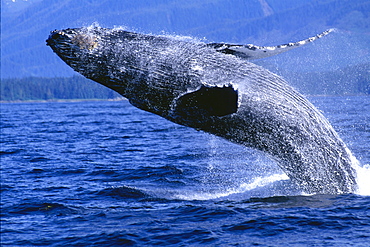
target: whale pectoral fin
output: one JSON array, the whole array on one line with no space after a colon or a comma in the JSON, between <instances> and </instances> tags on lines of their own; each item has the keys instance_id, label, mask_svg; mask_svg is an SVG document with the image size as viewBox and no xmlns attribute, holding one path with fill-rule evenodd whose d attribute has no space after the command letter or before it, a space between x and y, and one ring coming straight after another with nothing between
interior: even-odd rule
<instances>
[{"instance_id":1,"label":"whale pectoral fin","mask_svg":"<svg viewBox=\"0 0 370 247\"><path fill-rule=\"evenodd\" d=\"M276 55L293 49L304 45L312 42L328 34L335 29L330 29L317 35L304 40L293 43L291 43L275 46L258 46L250 44L244 45L240 45L220 43L214 43L208 44L206 45L213 48L217 51L222 53L234 55L247 60L251 60L264 58Z\"/></svg>"},{"instance_id":2,"label":"whale pectoral fin","mask_svg":"<svg viewBox=\"0 0 370 247\"><path fill-rule=\"evenodd\" d=\"M182 96L177 100L176 109L177 114L184 116L194 116L198 114L204 116L223 116L231 114L236 112L238 107L238 95L237 91L231 86L215 87L201 86L201 88L196 91L186 94Z\"/></svg>"}]
</instances>

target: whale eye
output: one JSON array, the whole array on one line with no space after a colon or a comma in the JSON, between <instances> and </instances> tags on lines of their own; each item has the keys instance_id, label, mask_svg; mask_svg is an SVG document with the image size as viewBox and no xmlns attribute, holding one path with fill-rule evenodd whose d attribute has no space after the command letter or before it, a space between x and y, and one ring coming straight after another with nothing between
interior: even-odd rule
<instances>
[{"instance_id":1,"label":"whale eye","mask_svg":"<svg viewBox=\"0 0 370 247\"><path fill-rule=\"evenodd\" d=\"M200 114L212 116L223 116L231 114L237 112L237 107L238 95L236 90L231 86L217 87L209 87L203 86L198 90L184 95L180 97L177 101L176 112L184 116L189 116L196 114Z\"/></svg>"}]
</instances>

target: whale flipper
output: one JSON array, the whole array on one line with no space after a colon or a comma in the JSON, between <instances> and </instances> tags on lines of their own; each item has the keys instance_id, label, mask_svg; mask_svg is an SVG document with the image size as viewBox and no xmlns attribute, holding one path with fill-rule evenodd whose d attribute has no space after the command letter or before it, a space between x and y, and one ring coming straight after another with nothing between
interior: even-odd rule
<instances>
[{"instance_id":1,"label":"whale flipper","mask_svg":"<svg viewBox=\"0 0 370 247\"><path fill-rule=\"evenodd\" d=\"M182 96L177 100L176 109L177 114L184 116L189 115L204 115L208 117L211 116L219 116L219 117L231 114L237 112L238 104L238 96L237 91L231 86L217 87L210 87L202 85L199 89L193 92L188 93Z\"/></svg>"},{"instance_id":2,"label":"whale flipper","mask_svg":"<svg viewBox=\"0 0 370 247\"><path fill-rule=\"evenodd\" d=\"M252 60L264 58L276 55L293 49L304 45L312 42L320 38L325 36L335 29L329 29L317 35L304 40L293 43L284 44L276 46L259 46L251 44L243 45L230 44L222 43L212 43L207 45L213 48L217 51L226 54L230 54L248 60Z\"/></svg>"}]
</instances>

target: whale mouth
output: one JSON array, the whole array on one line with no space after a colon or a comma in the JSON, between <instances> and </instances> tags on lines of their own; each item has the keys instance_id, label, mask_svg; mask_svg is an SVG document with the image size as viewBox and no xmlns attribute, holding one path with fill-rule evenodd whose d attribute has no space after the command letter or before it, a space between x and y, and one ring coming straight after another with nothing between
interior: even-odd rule
<instances>
[{"instance_id":1,"label":"whale mouth","mask_svg":"<svg viewBox=\"0 0 370 247\"><path fill-rule=\"evenodd\" d=\"M55 47L56 45L60 45L70 43L71 39L77 33L71 29L66 29L68 30L55 30L51 32L46 42L48 46Z\"/></svg>"}]
</instances>

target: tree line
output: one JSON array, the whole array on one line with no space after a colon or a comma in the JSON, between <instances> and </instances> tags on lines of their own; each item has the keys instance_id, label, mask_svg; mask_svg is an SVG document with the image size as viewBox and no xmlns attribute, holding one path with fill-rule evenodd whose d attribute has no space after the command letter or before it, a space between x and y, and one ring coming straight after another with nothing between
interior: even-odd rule
<instances>
[{"instance_id":1,"label":"tree line","mask_svg":"<svg viewBox=\"0 0 370 247\"><path fill-rule=\"evenodd\" d=\"M16 101L39 100L56 100L79 99L112 99L120 97L120 95L112 90L92 81L80 76L75 76L71 77L47 78L34 77L3 79L1 81L1 92L0 96L1 101Z\"/></svg>"},{"instance_id":2,"label":"tree line","mask_svg":"<svg viewBox=\"0 0 370 247\"><path fill-rule=\"evenodd\" d=\"M74 76L72 77L62 77L52 78L30 77L23 78L1 79L0 101L19 101L42 100L62 100L85 99L113 99L123 97L112 90L81 76ZM370 64L366 63L365 64L353 66L336 71L324 72L298 73L292 73L284 76L292 85L299 89L300 92L307 95L370 95Z\"/></svg>"}]
</instances>

